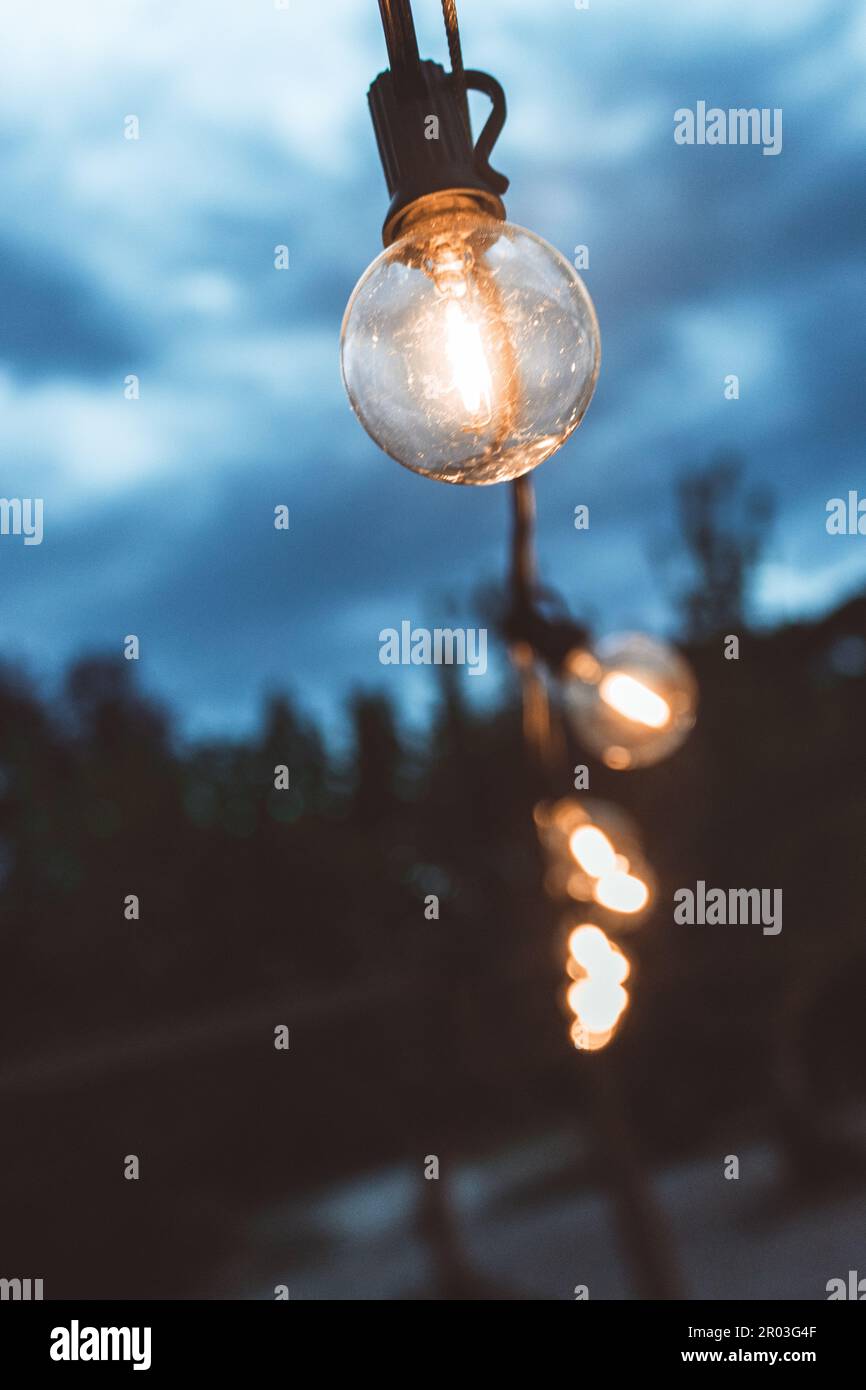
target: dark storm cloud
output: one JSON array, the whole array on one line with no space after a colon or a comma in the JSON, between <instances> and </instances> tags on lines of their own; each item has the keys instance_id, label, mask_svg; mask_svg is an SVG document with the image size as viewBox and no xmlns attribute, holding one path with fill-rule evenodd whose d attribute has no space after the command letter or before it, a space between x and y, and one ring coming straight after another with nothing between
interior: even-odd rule
<instances>
[{"instance_id":1,"label":"dark storm cloud","mask_svg":"<svg viewBox=\"0 0 866 1390\"><path fill-rule=\"evenodd\" d=\"M15 255L5 264L9 377L0 380L6 491L43 488L47 538L39 551L0 549L7 645L46 669L82 648L116 647L119 632L141 631L146 679L178 703L188 729L239 727L253 719L263 688L286 685L330 718L354 684L385 684L412 713L421 685L377 663L377 631L405 619L472 622L476 586L504 573L508 516L507 490L441 487L407 473L378 452L351 416L339 385L338 338L343 308L356 279L377 252L386 196L366 112L365 93L383 58L375 17L348 7L326 46L324 17L299 20L317 80L282 58L261 14L241 33L256 61L232 65L233 38L213 24L195 29L196 71L167 32L137 165L99 133L111 83L123 93L122 68L99 69L97 35L79 51L100 76L72 87L65 106L82 114L78 140L67 135L61 158L48 128L37 150L50 194L51 226L33 213L34 185L3 147L23 188L2 219ZM857 483L864 409L859 380L866 293L862 276L865 37L854 6L809 4L726 7L725 16L680 3L595 7L582 14L552 2L467 13L464 39L472 62L497 72L508 91L512 114L494 161L511 175L510 214L571 254L578 243L590 246L589 286L602 321L603 363L598 392L581 430L537 475L542 575L603 626L670 622L670 580L659 554L676 546L672 499L676 475L727 448L743 455L750 479L774 485L780 508L763 588L767 616L831 597L866 570L825 543L823 501ZM683 147L673 143L674 110L696 104L784 108L784 149L777 158L752 147ZM142 398L124 414L118 387L127 371L142 370ZM574 533L573 506L591 504L591 531ZM275 504L291 507L290 533L273 532ZM724 400L725 374L741 375L741 400ZM291 271L273 270L275 245L289 245Z\"/></svg>"}]
</instances>

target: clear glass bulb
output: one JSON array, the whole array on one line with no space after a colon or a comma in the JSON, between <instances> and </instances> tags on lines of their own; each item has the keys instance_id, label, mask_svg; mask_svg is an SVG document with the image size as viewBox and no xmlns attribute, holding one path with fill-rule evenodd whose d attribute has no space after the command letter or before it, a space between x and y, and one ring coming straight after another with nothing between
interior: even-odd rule
<instances>
[{"instance_id":1,"label":"clear glass bulb","mask_svg":"<svg viewBox=\"0 0 866 1390\"><path fill-rule=\"evenodd\" d=\"M593 394L601 357L598 327L591 299L575 270L561 254L533 233L499 220L477 207L469 196L448 193L424 199L405 217L399 238L378 257L361 278L350 299L343 322L341 350L342 375L353 409L369 434L384 451L411 470L441 481L483 485L516 478L537 466L559 448L579 423Z\"/></svg>"},{"instance_id":2,"label":"clear glass bulb","mask_svg":"<svg viewBox=\"0 0 866 1390\"><path fill-rule=\"evenodd\" d=\"M604 639L591 650L574 650L566 660L563 686L565 703L581 742L612 768L621 770L654 764L675 751L684 741L695 722L697 685L688 662L668 644L641 634L625 634Z\"/></svg>"}]
</instances>

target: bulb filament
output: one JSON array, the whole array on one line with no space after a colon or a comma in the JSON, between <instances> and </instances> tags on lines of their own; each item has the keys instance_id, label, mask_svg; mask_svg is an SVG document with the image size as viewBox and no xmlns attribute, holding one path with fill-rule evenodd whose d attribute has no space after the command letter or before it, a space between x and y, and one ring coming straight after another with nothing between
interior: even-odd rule
<instances>
[{"instance_id":1,"label":"bulb filament","mask_svg":"<svg viewBox=\"0 0 866 1390\"><path fill-rule=\"evenodd\" d=\"M608 706L624 717L653 729L662 729L669 723L671 716L670 706L661 696L633 677L620 672L614 672L605 676L599 685L599 695Z\"/></svg>"},{"instance_id":2,"label":"bulb filament","mask_svg":"<svg viewBox=\"0 0 866 1390\"><path fill-rule=\"evenodd\" d=\"M456 298L448 298L445 303L446 325L446 346L453 385L460 395L472 427L481 427L489 423L492 416L492 386L490 372L478 324L467 314Z\"/></svg>"}]
</instances>

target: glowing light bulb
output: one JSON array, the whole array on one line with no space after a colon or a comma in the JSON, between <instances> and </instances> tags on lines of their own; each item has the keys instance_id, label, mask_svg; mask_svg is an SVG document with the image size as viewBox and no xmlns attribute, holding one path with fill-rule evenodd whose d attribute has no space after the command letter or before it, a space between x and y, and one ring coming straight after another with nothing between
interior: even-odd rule
<instances>
[{"instance_id":1,"label":"glowing light bulb","mask_svg":"<svg viewBox=\"0 0 866 1390\"><path fill-rule=\"evenodd\" d=\"M574 981L567 990L567 1002L575 1017L570 1034L576 1046L585 1050L597 1050L609 1041L628 1002L628 994L622 983L628 976L629 964L622 952L612 944L603 931L594 925L584 924L573 929L569 937L569 951L568 970Z\"/></svg>"},{"instance_id":2,"label":"glowing light bulb","mask_svg":"<svg viewBox=\"0 0 866 1390\"><path fill-rule=\"evenodd\" d=\"M369 267L353 292L344 317L341 350L342 374L351 404L366 430L385 452L410 469L440 481L486 484L512 479L536 467L560 447L581 421L594 390L600 359L598 327L590 297L569 261L533 233L499 220L479 208L469 195L451 192L426 196L405 216L397 239Z\"/></svg>"},{"instance_id":3,"label":"glowing light bulb","mask_svg":"<svg viewBox=\"0 0 866 1390\"><path fill-rule=\"evenodd\" d=\"M633 721L652 729L662 729L670 722L671 712L667 701L632 676L618 672L614 672L602 679L599 688L600 698L616 712Z\"/></svg>"},{"instance_id":4,"label":"glowing light bulb","mask_svg":"<svg viewBox=\"0 0 866 1390\"><path fill-rule=\"evenodd\" d=\"M630 921L618 925L633 928L652 897L653 874L646 861L636 828L630 819L621 809L599 800L569 797L555 802L541 802L534 809L534 820L546 861L544 885L551 897L586 903L594 902L612 912L626 915Z\"/></svg>"},{"instance_id":5,"label":"glowing light bulb","mask_svg":"<svg viewBox=\"0 0 866 1390\"><path fill-rule=\"evenodd\" d=\"M628 1003L628 995L621 985L605 979L596 980L591 977L573 984L570 988L568 995L569 1006L580 1021L591 1033L601 1033L613 1028Z\"/></svg>"},{"instance_id":6,"label":"glowing light bulb","mask_svg":"<svg viewBox=\"0 0 866 1390\"><path fill-rule=\"evenodd\" d=\"M612 872L616 866L616 855L614 849L606 835L595 826L587 825L580 827L572 833L569 842L571 852L578 864L592 877L599 878Z\"/></svg>"},{"instance_id":7,"label":"glowing light bulb","mask_svg":"<svg viewBox=\"0 0 866 1390\"><path fill-rule=\"evenodd\" d=\"M622 770L654 764L678 749L694 725L698 689L688 662L668 644L640 634L627 634L604 639L592 651L576 650L565 660L564 691L566 707L582 743L613 769Z\"/></svg>"},{"instance_id":8,"label":"glowing light bulb","mask_svg":"<svg viewBox=\"0 0 866 1390\"><path fill-rule=\"evenodd\" d=\"M621 871L616 871L599 879L594 889L595 900L602 906L612 911L628 914L639 912L647 905L649 898L649 889L646 883L637 877Z\"/></svg>"},{"instance_id":9,"label":"glowing light bulb","mask_svg":"<svg viewBox=\"0 0 866 1390\"><path fill-rule=\"evenodd\" d=\"M614 1035L614 1029L610 1029L600 1033L592 1033L578 1017L571 1026L570 1035L575 1047L583 1051L598 1051L605 1047Z\"/></svg>"},{"instance_id":10,"label":"glowing light bulb","mask_svg":"<svg viewBox=\"0 0 866 1390\"><path fill-rule=\"evenodd\" d=\"M570 935L568 944L570 954L577 964L587 973L593 968L606 963L611 948L605 933L597 926L586 924L575 928Z\"/></svg>"}]
</instances>

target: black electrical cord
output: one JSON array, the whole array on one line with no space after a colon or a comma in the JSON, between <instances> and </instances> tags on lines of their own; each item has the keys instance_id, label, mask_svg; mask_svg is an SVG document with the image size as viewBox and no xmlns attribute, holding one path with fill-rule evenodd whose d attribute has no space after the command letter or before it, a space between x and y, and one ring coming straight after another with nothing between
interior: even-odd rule
<instances>
[{"instance_id":1,"label":"black electrical cord","mask_svg":"<svg viewBox=\"0 0 866 1390\"><path fill-rule=\"evenodd\" d=\"M512 544L511 587L512 610L515 615L527 615L533 607L533 592L535 580L534 531L535 513L534 488L527 473L512 482L513 513L512 518Z\"/></svg>"},{"instance_id":2,"label":"black electrical cord","mask_svg":"<svg viewBox=\"0 0 866 1390\"><path fill-rule=\"evenodd\" d=\"M412 85L420 69L420 56L410 0L379 0L379 7L388 53L390 66L396 80L401 86Z\"/></svg>"},{"instance_id":3,"label":"black electrical cord","mask_svg":"<svg viewBox=\"0 0 866 1390\"><path fill-rule=\"evenodd\" d=\"M410 0L378 0L380 13L392 72L402 86L412 85L420 66L420 56ZM441 0L448 45L452 76L464 125L471 142L471 129L465 72L463 62L456 0Z\"/></svg>"}]
</instances>

